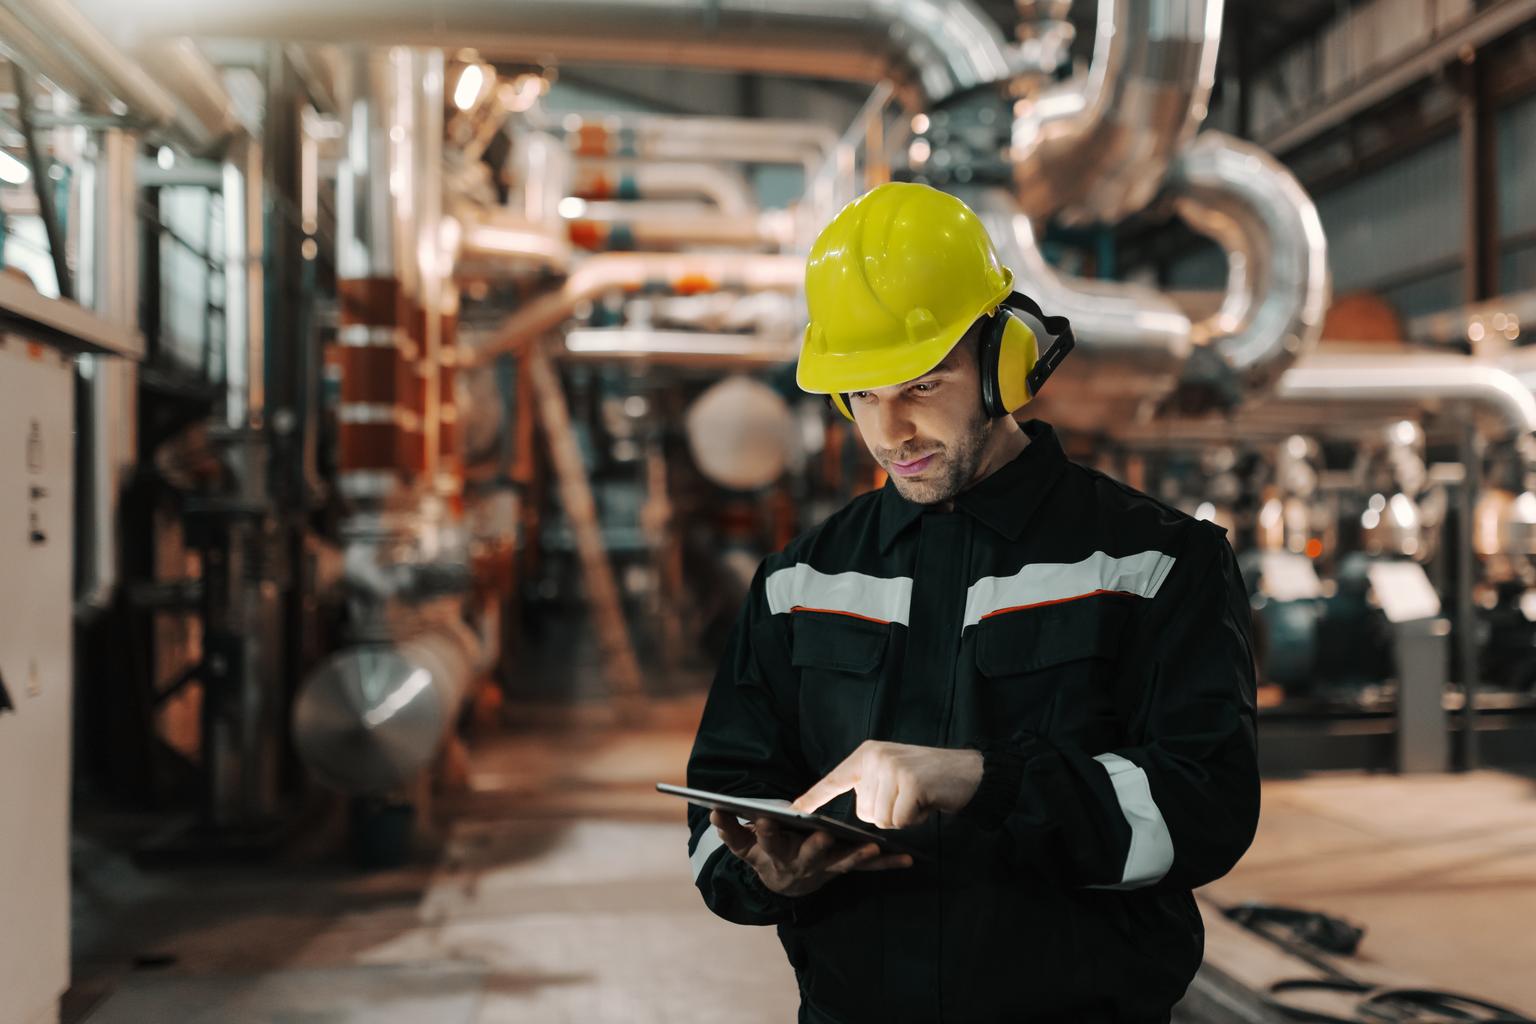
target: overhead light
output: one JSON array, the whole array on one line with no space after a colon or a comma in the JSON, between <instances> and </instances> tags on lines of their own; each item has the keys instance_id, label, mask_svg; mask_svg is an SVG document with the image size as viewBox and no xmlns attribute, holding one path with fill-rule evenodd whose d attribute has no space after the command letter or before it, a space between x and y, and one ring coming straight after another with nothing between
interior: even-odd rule
<instances>
[{"instance_id":1,"label":"overhead light","mask_svg":"<svg viewBox=\"0 0 1536 1024\"><path fill-rule=\"evenodd\" d=\"M481 65L472 63L465 66L458 79L453 96L453 102L459 111L468 111L480 96L486 75Z\"/></svg>"},{"instance_id":2,"label":"overhead light","mask_svg":"<svg viewBox=\"0 0 1536 1024\"><path fill-rule=\"evenodd\" d=\"M10 184L17 185L24 184L30 180L30 172L26 165L4 150L0 150L0 181Z\"/></svg>"},{"instance_id":3,"label":"overhead light","mask_svg":"<svg viewBox=\"0 0 1536 1024\"><path fill-rule=\"evenodd\" d=\"M561 199L557 205L557 212L564 219L576 219L584 216L588 206L583 199L573 196L566 196Z\"/></svg>"},{"instance_id":4,"label":"overhead light","mask_svg":"<svg viewBox=\"0 0 1536 1024\"><path fill-rule=\"evenodd\" d=\"M175 154L168 146L160 146L157 152L156 161L160 169L169 171L174 167L175 161Z\"/></svg>"}]
</instances>

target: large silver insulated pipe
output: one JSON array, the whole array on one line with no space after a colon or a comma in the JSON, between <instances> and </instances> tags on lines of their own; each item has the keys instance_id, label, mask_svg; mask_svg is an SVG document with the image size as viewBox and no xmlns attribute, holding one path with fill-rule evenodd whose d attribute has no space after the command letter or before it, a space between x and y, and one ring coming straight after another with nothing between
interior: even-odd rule
<instances>
[{"instance_id":1,"label":"large silver insulated pipe","mask_svg":"<svg viewBox=\"0 0 1536 1024\"><path fill-rule=\"evenodd\" d=\"M346 648L326 660L308 677L296 701L293 720L295 743L302 759L319 778L333 788L353 794L395 791L409 784L433 761L455 719L484 656L480 639L464 623L446 618L397 643L381 642Z\"/></svg>"},{"instance_id":2,"label":"large silver insulated pipe","mask_svg":"<svg viewBox=\"0 0 1536 1024\"><path fill-rule=\"evenodd\" d=\"M240 129L231 100L215 69L194 45L185 39L157 38L135 48L131 54L119 48L126 36L102 31L102 21L88 6L84 12L66 0L0 0L0 36L25 64L47 76L91 108L101 111L123 110L134 126L153 133L164 132L197 155L214 153Z\"/></svg>"},{"instance_id":3,"label":"large silver insulated pipe","mask_svg":"<svg viewBox=\"0 0 1536 1024\"><path fill-rule=\"evenodd\" d=\"M1333 437L1353 437L1376 429L1388 419L1411 417L1442 405L1456 405L1478 413L1490 432L1518 439L1536 434L1536 398L1515 364L1497 365L1455 353L1324 345L1283 373L1271 394L1238 410L1230 418L1166 419L1140 426L1117 425L1114 431L1128 441L1153 440L1176 443L1229 443L1236 439L1282 438L1301 431Z\"/></svg>"},{"instance_id":4,"label":"large silver insulated pipe","mask_svg":"<svg viewBox=\"0 0 1536 1024\"><path fill-rule=\"evenodd\" d=\"M994 189L974 197L973 204L1020 280L1045 307L1071 319L1082 349L1081 374L1063 368L1054 381L1049 410L1066 425L1095 426L1112 413L1104 403L1159 399L1169 394L1195 345L1207 345L1248 390L1264 388L1316 344L1331 294L1326 239L1313 202L1293 176L1263 150L1220 133L1207 131L1190 142L1178 156L1169 180L1181 217L1223 247L1229 264L1228 287L1219 311L1195 323L1170 297L1145 286L1067 278L1048 264L1036 243L1032 220L1009 194ZM1131 415L1143 419L1151 409L1142 401Z\"/></svg>"},{"instance_id":5,"label":"large silver insulated pipe","mask_svg":"<svg viewBox=\"0 0 1536 1024\"><path fill-rule=\"evenodd\" d=\"M18 50L22 60L55 80L88 104L105 111L120 103L130 118L144 126L159 127L172 123L177 113L174 102L135 61L126 56L99 26L99 22L64 0L0 0L0 25L8 45Z\"/></svg>"},{"instance_id":6,"label":"large silver insulated pipe","mask_svg":"<svg viewBox=\"0 0 1536 1024\"><path fill-rule=\"evenodd\" d=\"M1055 215L1066 223L1114 223L1145 207L1157 193L1176 154L1192 138L1207 114L1222 26L1222 0L1099 0L1094 50L1087 74L1020 99L1011 135L1016 186L1024 212L1038 222Z\"/></svg>"},{"instance_id":7,"label":"large silver insulated pipe","mask_svg":"<svg viewBox=\"0 0 1536 1024\"><path fill-rule=\"evenodd\" d=\"M542 61L552 55L567 60L739 70L870 81L889 77L933 103L976 86L1007 80L1014 70L1013 53L994 21L971 0L818 0L814 3L768 3L763 0L527 0L493 4L452 0L232 0L217 4L187 4L179 0L145 0L128 6L113 0L83 0L82 7L115 37L138 40L179 36L260 38L314 42L346 42L455 49L471 47L490 60Z\"/></svg>"},{"instance_id":8,"label":"large silver insulated pipe","mask_svg":"<svg viewBox=\"0 0 1536 1024\"><path fill-rule=\"evenodd\" d=\"M1149 287L1126 283L1088 280L1063 275L1047 262L1038 246L1031 218L1020 210L1016 199L1005 190L993 189L962 195L974 206L1006 265L1015 271L1017 288L1031 295L1046 309L1071 320L1079 349L1056 373L1040 400L1039 413L1069 429L1103 430L1107 421L1142 418L1177 386L1180 371L1192 350L1192 321L1171 298Z\"/></svg>"},{"instance_id":9,"label":"large silver insulated pipe","mask_svg":"<svg viewBox=\"0 0 1536 1024\"><path fill-rule=\"evenodd\" d=\"M1272 384L1276 376L1315 346L1332 296L1326 237L1314 203L1295 177L1268 153L1254 145L1218 132L1204 132L1183 149L1172 167L1168 183L1181 217L1194 229L1221 245L1228 261L1228 285L1222 306L1215 314L1195 324L1195 342L1211 345L1245 388L1260 389Z\"/></svg>"},{"instance_id":10,"label":"large silver insulated pipe","mask_svg":"<svg viewBox=\"0 0 1536 1024\"><path fill-rule=\"evenodd\" d=\"M182 38L154 41L135 48L132 53L151 77L175 99L177 107L171 127L178 138L194 153L204 155L222 151L230 141L245 135L232 98L225 87L220 72L193 41Z\"/></svg>"},{"instance_id":11,"label":"large silver insulated pipe","mask_svg":"<svg viewBox=\"0 0 1536 1024\"><path fill-rule=\"evenodd\" d=\"M1279 380L1274 399L1283 403L1401 403L1462 402L1488 410L1502 421L1514 437L1536 433L1536 396L1515 372L1453 353L1395 352L1387 353L1337 353L1317 352L1284 373Z\"/></svg>"}]
</instances>

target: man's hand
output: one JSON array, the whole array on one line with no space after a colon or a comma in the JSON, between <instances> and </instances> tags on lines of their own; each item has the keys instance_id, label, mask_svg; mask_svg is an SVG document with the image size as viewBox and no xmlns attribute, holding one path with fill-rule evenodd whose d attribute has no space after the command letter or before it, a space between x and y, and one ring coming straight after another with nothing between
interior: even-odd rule
<instances>
[{"instance_id":1,"label":"man's hand","mask_svg":"<svg viewBox=\"0 0 1536 1024\"><path fill-rule=\"evenodd\" d=\"M913 861L909 855L880 855L880 848L874 844L856 846L836 840L830 833L818 831L808 835L783 828L771 818L757 818L750 829L740 823L734 815L716 810L709 816L730 852L747 863L769 889L787 896L801 896L815 891L833 879L852 870L870 871L909 867Z\"/></svg>"},{"instance_id":2,"label":"man's hand","mask_svg":"<svg viewBox=\"0 0 1536 1024\"><path fill-rule=\"evenodd\" d=\"M896 829L920 825L935 811L955 812L963 808L974 795L982 779L983 759L980 752L972 749L944 749L877 741L865 741L828 775L792 803L794 808L811 813L849 789L855 792L855 814L861 819L883 829Z\"/></svg>"}]
</instances>

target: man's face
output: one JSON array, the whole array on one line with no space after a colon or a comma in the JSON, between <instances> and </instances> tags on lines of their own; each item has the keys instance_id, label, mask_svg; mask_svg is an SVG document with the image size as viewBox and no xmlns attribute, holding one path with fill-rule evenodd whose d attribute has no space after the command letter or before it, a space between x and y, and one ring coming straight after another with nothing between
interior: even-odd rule
<instances>
[{"instance_id":1,"label":"man's face","mask_svg":"<svg viewBox=\"0 0 1536 1024\"><path fill-rule=\"evenodd\" d=\"M973 482L983 463L993 424L982 410L974 328L936 368L904 384L848 394L848 400L861 433L874 458L886 470L903 498L918 504L935 504L952 499Z\"/></svg>"}]
</instances>

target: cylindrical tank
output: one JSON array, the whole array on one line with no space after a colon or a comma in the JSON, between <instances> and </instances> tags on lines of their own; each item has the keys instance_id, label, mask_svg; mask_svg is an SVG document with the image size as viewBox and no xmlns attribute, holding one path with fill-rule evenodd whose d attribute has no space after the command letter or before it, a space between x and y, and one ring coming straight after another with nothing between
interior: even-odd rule
<instances>
[{"instance_id":1,"label":"cylindrical tank","mask_svg":"<svg viewBox=\"0 0 1536 1024\"><path fill-rule=\"evenodd\" d=\"M397 789L411 782L436 755L468 691L479 655L479 642L466 626L437 623L401 642L367 644L346 648L327 659L305 682L296 701L294 716L295 742L301 757L322 782L347 793L379 793Z\"/></svg>"},{"instance_id":2,"label":"cylindrical tank","mask_svg":"<svg viewBox=\"0 0 1536 1024\"><path fill-rule=\"evenodd\" d=\"M741 376L731 376L710 387L693 403L686 416L686 429L690 452L700 472L712 482L733 490L750 491L771 485L797 460L797 426L787 402L765 383Z\"/></svg>"}]
</instances>

